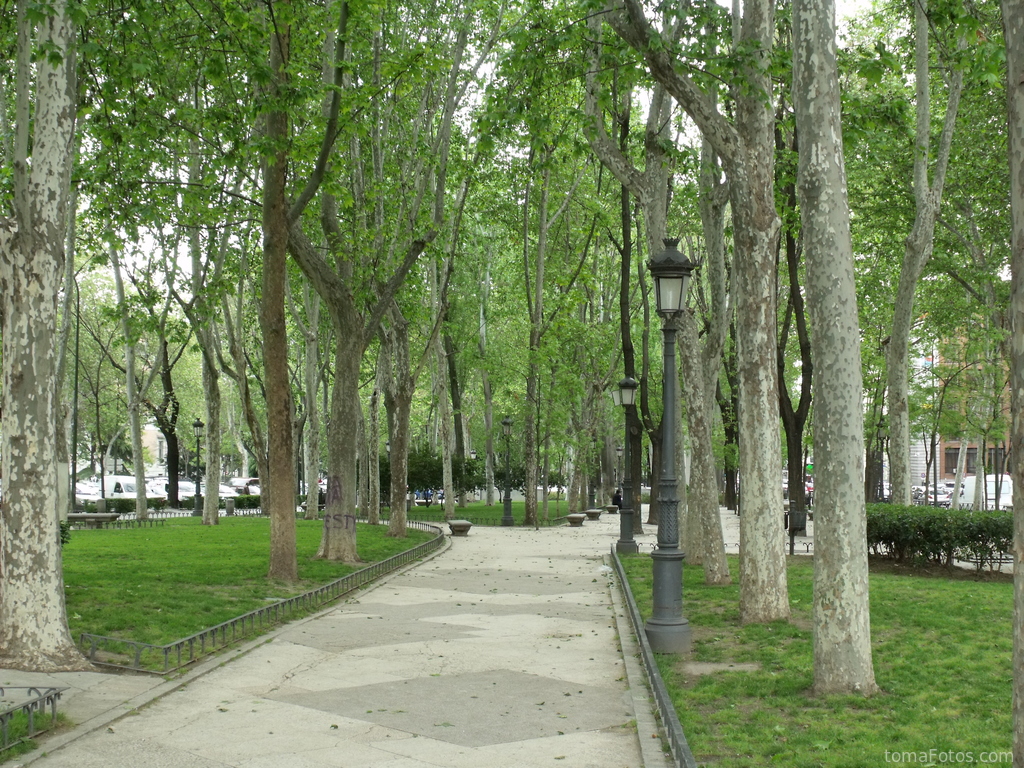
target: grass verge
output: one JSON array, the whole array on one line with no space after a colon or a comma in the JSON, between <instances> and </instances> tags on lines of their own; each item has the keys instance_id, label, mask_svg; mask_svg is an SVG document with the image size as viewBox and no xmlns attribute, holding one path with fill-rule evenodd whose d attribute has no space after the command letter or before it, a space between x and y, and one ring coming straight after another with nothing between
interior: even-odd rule
<instances>
[{"instance_id":1,"label":"grass verge","mask_svg":"<svg viewBox=\"0 0 1024 768\"><path fill-rule=\"evenodd\" d=\"M307 591L363 567L313 559L320 542L323 521L296 521L299 582L293 584L268 580L270 520L264 517L222 518L218 526L202 526L200 518L178 518L157 527L74 531L63 553L65 591L70 629L75 640L84 632L157 644L167 644L275 601ZM431 535L410 529L405 539L388 537L384 526L359 525L357 536L358 551L365 564L385 559L429 539Z\"/></svg>"},{"instance_id":2,"label":"grass verge","mask_svg":"<svg viewBox=\"0 0 1024 768\"><path fill-rule=\"evenodd\" d=\"M876 696L812 696L813 664L811 641L813 564L809 558L791 558L788 570L792 622L742 626L738 615L738 562L730 557L734 584L728 587L707 587L699 566L684 568L684 613L691 623L695 647L687 659L659 654L658 663L694 755L699 763L722 768L780 765L796 768L859 768L892 764L938 765L973 762L1010 764L1011 737L1012 627L1012 581L1002 573L977 578L975 573L895 567L873 561L870 583L873 654L876 681L883 691ZM643 617L651 612L651 563L648 555L622 557L632 590ZM731 671L727 668L702 674L692 662L757 664L757 671Z\"/></svg>"},{"instance_id":3,"label":"grass verge","mask_svg":"<svg viewBox=\"0 0 1024 768\"><path fill-rule=\"evenodd\" d=\"M7 735L10 745L7 749L0 751L0 763L8 761L14 758L32 751L38 746L34 738L28 738L28 716L22 712L16 712L8 723L8 731ZM55 721L48 712L36 712L34 718L35 736L41 735L55 727L60 727L67 725L67 719L59 713Z\"/></svg>"}]
</instances>

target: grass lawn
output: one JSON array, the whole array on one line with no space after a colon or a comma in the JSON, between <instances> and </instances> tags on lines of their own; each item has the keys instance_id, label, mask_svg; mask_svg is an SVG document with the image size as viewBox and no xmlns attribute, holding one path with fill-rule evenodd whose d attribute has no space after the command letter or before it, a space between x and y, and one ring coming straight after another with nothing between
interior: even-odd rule
<instances>
[{"instance_id":1,"label":"grass lawn","mask_svg":"<svg viewBox=\"0 0 1024 768\"><path fill-rule=\"evenodd\" d=\"M164 526L126 529L75 530L64 548L63 561L67 612L72 635L76 640L82 632L164 645L277 600L304 592L361 568L313 559L321 539L322 521L297 520L298 584L269 581L266 577L269 565L269 517L224 517L218 526L203 526L199 518L169 519ZM368 564L391 556L429 539L431 535L410 529L405 540L386 536L386 526L360 525L357 532L358 555Z\"/></svg>"},{"instance_id":2,"label":"grass lawn","mask_svg":"<svg viewBox=\"0 0 1024 768\"><path fill-rule=\"evenodd\" d=\"M1012 742L1011 701L1012 663L1012 580L1007 574L984 575L979 581L973 573L899 567L873 560L870 587L874 670L881 693L869 698L858 696L811 697L813 680L811 620L813 566L809 558L790 558L788 571L792 622L741 626L738 613L738 561L732 557L733 587L706 587L700 567L686 566L684 573L684 615L690 620L694 642L692 661L757 663L757 672L724 671L703 675L690 673L683 658L659 654L659 669L669 689L690 747L699 763L724 768L772 765L793 767L861 768L893 764L936 765L986 761L1009 765ZM650 616L651 557L638 555L621 558L642 615Z\"/></svg>"}]
</instances>

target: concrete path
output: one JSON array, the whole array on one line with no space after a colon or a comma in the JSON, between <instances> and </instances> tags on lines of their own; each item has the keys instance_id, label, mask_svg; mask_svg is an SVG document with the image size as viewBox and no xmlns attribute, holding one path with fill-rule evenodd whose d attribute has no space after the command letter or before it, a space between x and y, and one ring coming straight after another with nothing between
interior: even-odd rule
<instances>
[{"instance_id":1,"label":"concrete path","mask_svg":"<svg viewBox=\"0 0 1024 768\"><path fill-rule=\"evenodd\" d=\"M636 648L616 583L604 559L618 537L618 515L604 515L580 528L527 529L474 527L468 537L452 539L447 550L382 582L343 603L206 662L176 681L132 675L80 673L49 676L0 670L0 685L68 685L59 709L79 725L69 732L42 738L40 749L13 763L41 768L225 768L313 768L524 767L664 768L666 764ZM638 539L646 552L655 540L654 530Z\"/></svg>"}]
</instances>

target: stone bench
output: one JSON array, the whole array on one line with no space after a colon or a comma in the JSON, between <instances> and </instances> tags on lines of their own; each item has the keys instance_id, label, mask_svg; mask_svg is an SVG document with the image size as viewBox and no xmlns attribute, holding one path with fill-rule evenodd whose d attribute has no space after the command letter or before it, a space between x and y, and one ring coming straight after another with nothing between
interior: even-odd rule
<instances>
[{"instance_id":1,"label":"stone bench","mask_svg":"<svg viewBox=\"0 0 1024 768\"><path fill-rule=\"evenodd\" d=\"M605 506L605 511L609 514L617 514L619 510L619 506L612 504Z\"/></svg>"},{"instance_id":2,"label":"stone bench","mask_svg":"<svg viewBox=\"0 0 1024 768\"><path fill-rule=\"evenodd\" d=\"M69 513L68 517L68 521L77 527L81 527L97 529L102 528L116 520L120 517L120 513Z\"/></svg>"},{"instance_id":3,"label":"stone bench","mask_svg":"<svg viewBox=\"0 0 1024 768\"><path fill-rule=\"evenodd\" d=\"M585 510L586 517L591 520L599 520L603 510L599 508L594 508Z\"/></svg>"},{"instance_id":4,"label":"stone bench","mask_svg":"<svg viewBox=\"0 0 1024 768\"><path fill-rule=\"evenodd\" d=\"M581 512L578 512L567 515L567 520L569 521L570 527L583 527L583 521L587 519L587 515Z\"/></svg>"},{"instance_id":5,"label":"stone bench","mask_svg":"<svg viewBox=\"0 0 1024 768\"><path fill-rule=\"evenodd\" d=\"M471 522L467 520L450 520L448 523L452 536L467 536L469 531L472 526Z\"/></svg>"}]
</instances>

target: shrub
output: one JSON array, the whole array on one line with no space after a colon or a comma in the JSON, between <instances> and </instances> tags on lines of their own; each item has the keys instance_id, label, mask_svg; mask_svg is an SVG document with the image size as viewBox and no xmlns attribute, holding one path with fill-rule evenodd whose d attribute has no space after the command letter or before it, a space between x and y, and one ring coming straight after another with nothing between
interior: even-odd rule
<instances>
[{"instance_id":1,"label":"shrub","mask_svg":"<svg viewBox=\"0 0 1024 768\"><path fill-rule=\"evenodd\" d=\"M1002 553L1011 551L1013 532L1012 513L1007 511L954 510L924 506L906 506L887 504L868 504L867 509L867 544L871 553L902 561L923 560L950 566L954 559L974 562L979 569L996 564Z\"/></svg>"},{"instance_id":2,"label":"shrub","mask_svg":"<svg viewBox=\"0 0 1024 768\"><path fill-rule=\"evenodd\" d=\"M235 510L252 509L259 509L261 506L261 495L240 495L235 497Z\"/></svg>"}]
</instances>

